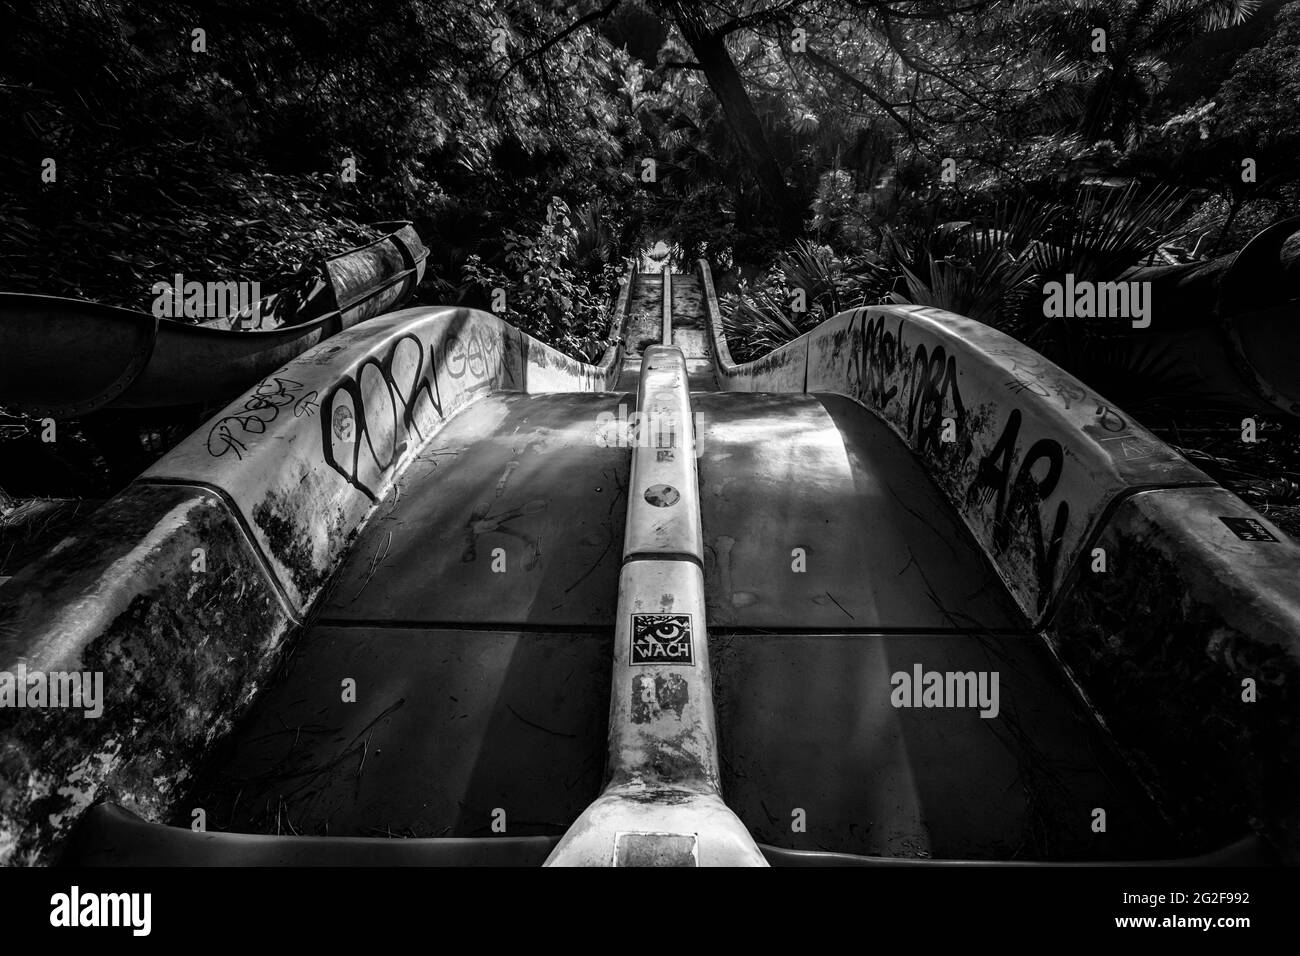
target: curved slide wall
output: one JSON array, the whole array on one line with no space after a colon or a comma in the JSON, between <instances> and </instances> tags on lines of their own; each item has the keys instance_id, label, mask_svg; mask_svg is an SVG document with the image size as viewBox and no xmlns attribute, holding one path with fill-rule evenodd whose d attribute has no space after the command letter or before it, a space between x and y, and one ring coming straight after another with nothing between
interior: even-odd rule
<instances>
[{"instance_id":1,"label":"curved slide wall","mask_svg":"<svg viewBox=\"0 0 1300 956\"><path fill-rule=\"evenodd\" d=\"M726 391L841 393L882 418L922 461L977 539L1026 616L1041 631L1145 782L1177 816L1174 824L1191 836L1228 817L1249 820L1289 859L1300 860L1300 546L1094 391L1022 344L980 323L933 308L884 306L844 312L761 359L740 366L731 360L707 263L700 262L718 381Z\"/></svg>"},{"instance_id":2,"label":"curved slide wall","mask_svg":"<svg viewBox=\"0 0 1300 956\"><path fill-rule=\"evenodd\" d=\"M1104 511L1116 497L1142 488L1211 485L1206 475L1082 383L1015 340L980 323L940 310L914 306L885 306L840 313L793 342L745 366L732 363L717 322L713 322L719 382L726 390L833 393L853 398L884 419L923 460L986 552L1029 620L1040 624ZM711 279L705 279L710 312L717 308Z\"/></svg>"},{"instance_id":3,"label":"curved slide wall","mask_svg":"<svg viewBox=\"0 0 1300 956\"><path fill-rule=\"evenodd\" d=\"M256 328L247 328L248 310L196 325L147 313L63 297L0 292L0 402L37 417L72 418L106 408L144 408L228 401L255 381L325 339L404 302L413 294L424 274L428 253L410 224L385 223L394 230L380 239L324 260L329 282L319 282L316 296L303 308L304 321L285 326L286 313L277 309L278 293L260 300L265 312Z\"/></svg>"},{"instance_id":4,"label":"curved slide wall","mask_svg":"<svg viewBox=\"0 0 1300 956\"><path fill-rule=\"evenodd\" d=\"M409 309L366 322L317 345L257 383L38 561L0 586L0 672L100 674L103 684L94 708L0 709L0 863L46 862L83 809L104 796L151 820L161 819L199 755L233 726L274 665L280 645L307 613L378 500L428 439L457 411L490 392L602 391L612 387L620 372L619 347L611 346L598 366L575 361L486 313L458 308ZM619 330L628 297L626 284L612 320Z\"/></svg>"}]
</instances>

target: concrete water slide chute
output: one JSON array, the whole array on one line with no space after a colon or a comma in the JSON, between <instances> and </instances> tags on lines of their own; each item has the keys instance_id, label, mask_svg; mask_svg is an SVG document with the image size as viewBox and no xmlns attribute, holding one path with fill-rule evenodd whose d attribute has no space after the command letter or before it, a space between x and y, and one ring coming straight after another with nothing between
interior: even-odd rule
<instances>
[{"instance_id":1,"label":"concrete water slide chute","mask_svg":"<svg viewBox=\"0 0 1300 956\"><path fill-rule=\"evenodd\" d=\"M731 362L708 266L685 274L629 275L613 311L609 351L594 365L569 358L485 313L455 308L411 308L347 329L274 370L48 553L0 586L0 667L104 673L101 717L17 710L0 716L4 748L40 773L2 774L0 850L9 860L205 864L900 865L1295 861L1300 852L1297 713L1300 547L1090 388L1007 336L962 317L920 307L875 307L844 313L752 364Z\"/></svg>"}]
</instances>

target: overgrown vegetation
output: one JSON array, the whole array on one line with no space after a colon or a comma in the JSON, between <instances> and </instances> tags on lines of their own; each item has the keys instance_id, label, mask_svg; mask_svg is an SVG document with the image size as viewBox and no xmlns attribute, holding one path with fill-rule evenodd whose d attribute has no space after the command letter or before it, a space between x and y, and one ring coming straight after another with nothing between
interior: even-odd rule
<instances>
[{"instance_id":1,"label":"overgrown vegetation","mask_svg":"<svg viewBox=\"0 0 1300 956\"><path fill-rule=\"evenodd\" d=\"M482 261L478 255L470 255L463 272L471 284L490 298L498 293L504 304L493 311L517 327L576 355L595 360L608 344L609 299L615 288L621 268L613 259L615 243L599 218L599 206L591 205L575 218L563 200L554 197L543 221L528 232L505 231L505 263L500 270Z\"/></svg>"},{"instance_id":2,"label":"overgrown vegetation","mask_svg":"<svg viewBox=\"0 0 1300 956\"><path fill-rule=\"evenodd\" d=\"M345 4L235 0L146 5L135 0L0 0L0 105L6 136L0 151L0 264L6 289L69 295L143 309L154 283L182 271L188 279L258 279L267 291L314 258L355 244L375 220L412 219L432 252L422 299L492 308L532 334L589 358L600 352L615 277L650 240L668 236L680 261L708 257L724 290L734 354L752 358L845 308L889 300L934 304L993 323L1065 363L1108 330L1095 323L1046 320L1029 292L1066 273L1106 280L1143 261L1192 261L1233 252L1262 227L1300 210L1300 2L1272 0L982 0L953 5L932 0L590 0L366 0ZM1159 357L1136 355L1130 371L1145 376Z\"/></svg>"},{"instance_id":3,"label":"overgrown vegetation","mask_svg":"<svg viewBox=\"0 0 1300 956\"><path fill-rule=\"evenodd\" d=\"M0 153L0 203L5 209L0 254L7 289L69 295L140 308L154 282L180 271L194 279L261 279L295 271L306 259L353 245L361 222L411 218L432 250L431 293L486 305L462 270L471 255L505 268L507 229L521 234L544 220L553 197L601 213L611 261L629 253L641 220L633 178L621 168L624 151L638 140L626 90L645 69L592 30L574 31L539 51L540 41L565 29L564 11L533 2L503 6L462 0L433 4L414 1L321 5L303 0L271 5L245 0L169 4L47 1L5 6L7 29L0 39L0 107L6 117L6 145ZM575 273L558 278L580 283L589 277Z\"/></svg>"},{"instance_id":4,"label":"overgrown vegetation","mask_svg":"<svg viewBox=\"0 0 1300 956\"><path fill-rule=\"evenodd\" d=\"M0 158L5 224L0 253L8 288L80 296L138 308L153 282L182 270L194 278L271 278L354 241L360 222L411 217L434 251L428 296L480 305L503 280L513 316L541 306L548 315L527 318L541 334L585 340L582 284L603 296L606 266L624 261L651 234L671 234L686 258L705 256L755 289L776 256L799 257L796 241L813 241L847 263L894 256L899 236L916 248L920 232L954 220L997 229L995 211L1046 201L1072 206L1070 191L1090 178L1111 177L1182 188L1191 201L1187 235L1161 236L1201 255L1235 248L1261 220L1296 210L1300 7L1271 0L1032 0L954 5L913 0L738 0L705 6L671 0L583 0L573 3L396 0L322 6L303 0L266 7L255 0L146 5L126 0L42 0L4 5L13 28L0 41L0 99L10 135ZM598 267L580 250L543 260L520 245L547 250L555 200L565 204L579 237L605 256ZM1175 79L1196 69L1197 42L1223 37L1214 94L1183 100ZM936 296L971 277L940 257L910 284ZM544 261L558 294L539 305L537 270ZM1239 159L1247 151L1259 167L1254 182L1242 182ZM782 322L770 312L755 347ZM57 163L57 180L45 182L45 160ZM796 330L814 311L784 318Z\"/></svg>"}]
</instances>

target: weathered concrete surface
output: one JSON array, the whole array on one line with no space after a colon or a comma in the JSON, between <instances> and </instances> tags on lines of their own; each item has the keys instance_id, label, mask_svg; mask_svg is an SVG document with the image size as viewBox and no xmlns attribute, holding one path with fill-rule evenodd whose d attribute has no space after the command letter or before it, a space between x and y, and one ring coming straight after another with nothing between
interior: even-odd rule
<instances>
[{"instance_id":1,"label":"weathered concrete surface","mask_svg":"<svg viewBox=\"0 0 1300 956\"><path fill-rule=\"evenodd\" d=\"M601 368L573 362L486 313L466 309L438 308L399 311L350 329L311 350L250 391L144 474L146 479L201 480L222 490L237 504L298 612L310 606L363 521L421 445L455 412L493 391L547 390L566 379L576 391L604 386L616 373L616 363Z\"/></svg>"},{"instance_id":2,"label":"weathered concrete surface","mask_svg":"<svg viewBox=\"0 0 1300 956\"><path fill-rule=\"evenodd\" d=\"M619 620L616 630L609 728L608 785L572 826L548 859L546 866L615 866L620 834L636 833L696 837L695 857L699 866L763 866L767 864L742 823L721 800L712 688L705 629L702 579L698 566L688 561L638 560L625 565L620 583ZM689 616L692 632L677 640L691 643L693 661L688 664L633 664L633 615Z\"/></svg>"},{"instance_id":3,"label":"weathered concrete surface","mask_svg":"<svg viewBox=\"0 0 1300 956\"><path fill-rule=\"evenodd\" d=\"M648 865L643 861L621 857L616 848L629 837L689 842L694 863L674 861L669 865L711 867L767 866L766 860L734 814L717 794L674 790L661 792L645 791L639 788L612 786L600 796L566 834L544 864L549 867L598 867Z\"/></svg>"},{"instance_id":4,"label":"weathered concrete surface","mask_svg":"<svg viewBox=\"0 0 1300 956\"><path fill-rule=\"evenodd\" d=\"M727 390L845 394L880 416L915 451L995 564L1006 585L1031 621L1041 620L1107 505L1120 493L1136 486L1174 486L1209 483L1208 477L1091 389L1015 339L972 320L928 307L886 306L842 312L793 342L746 366L728 366L717 346L719 381ZM710 312L716 338L720 336L720 316Z\"/></svg>"},{"instance_id":5,"label":"weathered concrete surface","mask_svg":"<svg viewBox=\"0 0 1300 956\"><path fill-rule=\"evenodd\" d=\"M705 310L703 285L699 274L673 274L671 280L673 324L672 329L672 344L680 348L687 359L712 359Z\"/></svg>"},{"instance_id":6,"label":"weathered concrete surface","mask_svg":"<svg viewBox=\"0 0 1300 956\"><path fill-rule=\"evenodd\" d=\"M708 297L720 383L726 389L839 393L875 412L912 450L991 560L1035 630L1049 627L1053 646L1104 725L1114 732L1141 782L1175 823L1171 836L1177 846L1207 849L1237 840L1248 825L1267 837L1280 854L1297 860L1297 688L1296 659L1300 636L1300 556L1285 536L1097 394L1030 350L977 322L921 307L878 307L840 314L779 351L794 362L806 355L806 381L793 389L794 370L730 365L713 297ZM1270 704L1242 702L1242 680L1253 678ZM1104 548L1109 571L1095 575L1098 547Z\"/></svg>"},{"instance_id":7,"label":"weathered concrete surface","mask_svg":"<svg viewBox=\"0 0 1300 956\"><path fill-rule=\"evenodd\" d=\"M717 374L720 386L726 391L769 392L803 392L806 380L808 357L808 343L804 340L797 340L788 345L750 363L728 369L717 365Z\"/></svg>"},{"instance_id":8,"label":"weathered concrete surface","mask_svg":"<svg viewBox=\"0 0 1300 956\"><path fill-rule=\"evenodd\" d=\"M560 836L602 788L609 698L610 629L545 631L413 626L318 625L307 632L275 681L262 692L227 744L198 768L173 817L177 826L189 826L191 808L204 807L211 831L312 836L505 838L534 835ZM356 681L355 703L344 701L343 678ZM353 566L368 563L368 556L358 551L348 559Z\"/></svg>"},{"instance_id":9,"label":"weathered concrete surface","mask_svg":"<svg viewBox=\"0 0 1300 956\"><path fill-rule=\"evenodd\" d=\"M661 326L660 345L672 345L672 275L666 267L662 274Z\"/></svg>"},{"instance_id":10,"label":"weathered concrete surface","mask_svg":"<svg viewBox=\"0 0 1300 956\"><path fill-rule=\"evenodd\" d=\"M606 789L569 829L547 861L548 866L689 865L767 865L750 835L721 799L701 559L703 551L693 428L685 358L678 348L662 346L646 348L637 409L664 427L655 428L652 442L644 432L633 451L615 633Z\"/></svg>"},{"instance_id":11,"label":"weathered concrete surface","mask_svg":"<svg viewBox=\"0 0 1300 956\"><path fill-rule=\"evenodd\" d=\"M731 355L722 323L722 314L708 261L700 258L695 267L700 280L701 294L701 302L716 372L720 381L725 378L734 376L739 367Z\"/></svg>"},{"instance_id":12,"label":"weathered concrete surface","mask_svg":"<svg viewBox=\"0 0 1300 956\"><path fill-rule=\"evenodd\" d=\"M708 611L712 626L881 630L1025 629L1027 620L1007 594L991 563L923 465L882 421L846 398L832 395L719 393L693 396L702 449L699 465Z\"/></svg>"},{"instance_id":13,"label":"weathered concrete surface","mask_svg":"<svg viewBox=\"0 0 1300 956\"><path fill-rule=\"evenodd\" d=\"M810 635L774 633L712 637L723 793L759 842L780 847L895 858L1002 861L1135 860L1185 856L1199 848L1178 840L1071 689L1047 648L1036 636L939 633ZM918 664L924 671L998 674L998 712L984 719L977 707L898 708L891 704L894 673L912 674ZM1092 811L1099 806L1108 812L1105 833L1092 832Z\"/></svg>"},{"instance_id":14,"label":"weathered concrete surface","mask_svg":"<svg viewBox=\"0 0 1300 956\"><path fill-rule=\"evenodd\" d=\"M529 393L606 391L612 389L617 372L608 353L602 365L590 365L566 355L522 333L519 333L524 360L522 391Z\"/></svg>"},{"instance_id":15,"label":"weathered concrete surface","mask_svg":"<svg viewBox=\"0 0 1300 956\"><path fill-rule=\"evenodd\" d=\"M233 724L258 689L293 621L258 557L223 501L204 489L137 484L101 508L39 561L26 567L0 588L0 668L4 673L70 671L102 674L102 715L90 718L83 708L0 708L0 864L46 863L82 809L105 796L155 821L165 814L196 759Z\"/></svg>"},{"instance_id":16,"label":"weathered concrete surface","mask_svg":"<svg viewBox=\"0 0 1300 956\"><path fill-rule=\"evenodd\" d=\"M618 434L620 405L626 419L635 397L604 393L587 395L539 395L499 394L482 398L450 419L403 471L357 539L318 614L336 622L453 622L529 626L613 626L631 451Z\"/></svg>"},{"instance_id":17,"label":"weathered concrete surface","mask_svg":"<svg viewBox=\"0 0 1300 956\"><path fill-rule=\"evenodd\" d=\"M1049 629L1054 648L1107 722L1108 728L1186 839L1199 842L1224 838L1250 825L1263 832L1290 862L1300 861L1300 608L1297 603L1300 546L1224 489L1208 488L1142 492L1121 503L1094 545L1105 550L1106 571L1083 567ZM1226 516L1259 540L1244 540L1221 519Z\"/></svg>"},{"instance_id":18,"label":"weathered concrete surface","mask_svg":"<svg viewBox=\"0 0 1300 956\"><path fill-rule=\"evenodd\" d=\"M696 486L695 435L687 389L686 368L679 349L657 346L646 349L637 409L643 415L637 438L638 446L633 449L628 512L624 541L624 556L660 552L692 555L698 560L702 555L700 519Z\"/></svg>"},{"instance_id":19,"label":"weathered concrete surface","mask_svg":"<svg viewBox=\"0 0 1300 956\"><path fill-rule=\"evenodd\" d=\"M634 278L628 306L628 312L623 341L623 353L629 357L639 356L644 349L662 343L663 289L663 275L637 274Z\"/></svg>"},{"instance_id":20,"label":"weathered concrete surface","mask_svg":"<svg viewBox=\"0 0 1300 956\"><path fill-rule=\"evenodd\" d=\"M608 387L612 389L635 390L639 381L642 364L641 350L662 343L663 329L664 281L662 274L641 274L633 266L622 282L617 312L623 319L617 330L611 330L611 339L617 341L618 353L618 374L613 377ZM601 364L610 360L608 352Z\"/></svg>"},{"instance_id":21,"label":"weathered concrete surface","mask_svg":"<svg viewBox=\"0 0 1300 956\"><path fill-rule=\"evenodd\" d=\"M733 361L722 326L720 309L710 268L704 259L697 264L717 386L723 391L760 392L801 392L805 390L808 360L807 336L802 337L756 361L741 365Z\"/></svg>"},{"instance_id":22,"label":"weathered concrete surface","mask_svg":"<svg viewBox=\"0 0 1300 956\"><path fill-rule=\"evenodd\" d=\"M1133 486L1171 486L1209 482L1205 475L1098 394L1015 340L973 321L936 310L908 307L866 309L830 320L809 334L808 391L839 391L877 411L918 454L996 564L1006 584L1032 621L1042 617L1110 500Z\"/></svg>"},{"instance_id":23,"label":"weathered concrete surface","mask_svg":"<svg viewBox=\"0 0 1300 956\"><path fill-rule=\"evenodd\" d=\"M711 674L707 659L702 616L702 584L698 567L689 562L641 560L625 565L620 582L620 620L616 629L609 729L608 783L615 786L627 785L646 791L674 789L716 791L718 787L716 732L711 696ZM631 616L635 614L690 616L688 631L680 640L691 645L686 664L671 660L633 664ZM674 626L666 623L661 630L668 633Z\"/></svg>"},{"instance_id":24,"label":"weathered concrete surface","mask_svg":"<svg viewBox=\"0 0 1300 956\"><path fill-rule=\"evenodd\" d=\"M355 327L317 346L263 380L160 462L70 538L0 588L0 666L73 670L100 664L109 696L104 716L95 721L56 712L5 711L0 767L0 860L45 860L78 814L97 797L108 797L155 819L165 811L195 762L232 724L246 706L294 620L307 613L358 532L403 469L451 415L494 391L599 388L618 374L617 348L598 367L570 361L491 316L468 309L411 309ZM190 572L196 549L203 549L207 572Z\"/></svg>"}]
</instances>

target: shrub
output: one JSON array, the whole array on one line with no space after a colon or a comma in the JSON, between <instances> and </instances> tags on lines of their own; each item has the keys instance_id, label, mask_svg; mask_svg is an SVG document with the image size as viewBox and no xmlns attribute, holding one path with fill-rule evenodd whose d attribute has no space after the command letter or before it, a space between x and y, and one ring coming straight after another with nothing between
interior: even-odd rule
<instances>
[{"instance_id":1,"label":"shrub","mask_svg":"<svg viewBox=\"0 0 1300 956\"><path fill-rule=\"evenodd\" d=\"M551 198L544 220L526 231L504 231L504 260L499 268L486 262L478 255L469 256L464 267L464 278L492 302L495 289L505 291L505 309L497 312L500 318L561 350L593 361L608 343L609 295L616 283L621 266L594 252L601 242L582 236L566 203L558 197ZM578 267L580 256L587 268Z\"/></svg>"}]
</instances>

